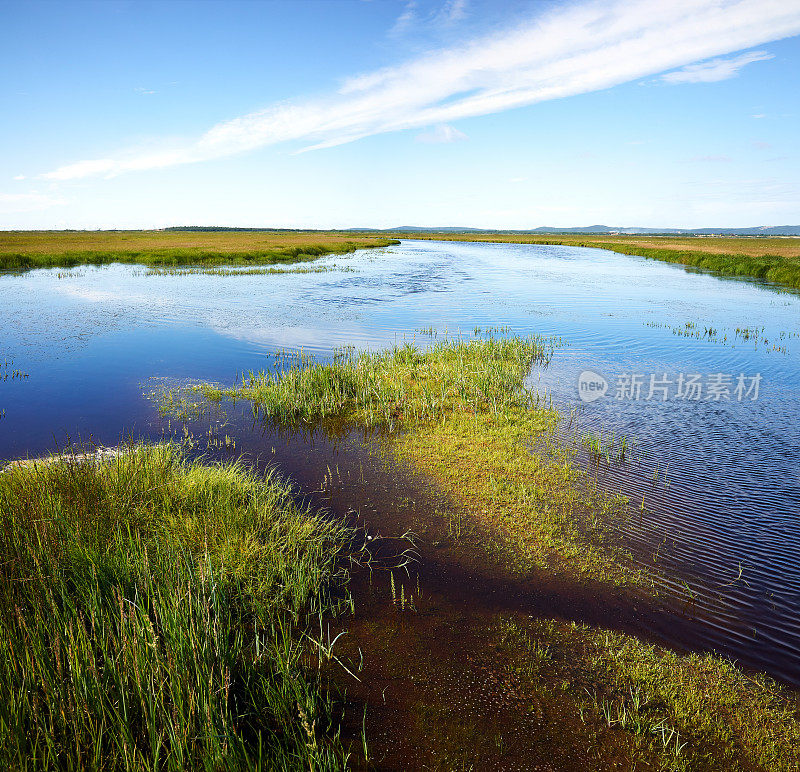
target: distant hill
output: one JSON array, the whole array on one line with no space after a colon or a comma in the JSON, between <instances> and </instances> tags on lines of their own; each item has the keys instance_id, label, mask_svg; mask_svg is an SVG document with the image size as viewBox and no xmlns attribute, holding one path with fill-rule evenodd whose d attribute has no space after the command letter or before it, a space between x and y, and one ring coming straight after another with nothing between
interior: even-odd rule
<instances>
[{"instance_id":1,"label":"distant hill","mask_svg":"<svg viewBox=\"0 0 800 772\"><path fill-rule=\"evenodd\" d=\"M559 235L577 234L594 235L633 235L710 236L716 235L731 236L800 236L800 226L764 226L737 228L713 228L687 229L592 225L584 227L561 228L543 227L527 230L484 229L471 227L445 226L438 227L400 226L389 228L365 228L330 229L335 232L354 233L424 233L428 234L443 233L511 234L524 235L528 234ZM210 232L225 231L303 232L311 229L296 229L261 227L189 226L164 227L164 231Z\"/></svg>"},{"instance_id":2,"label":"distant hill","mask_svg":"<svg viewBox=\"0 0 800 772\"><path fill-rule=\"evenodd\" d=\"M494 234L549 234L553 235L568 234L603 235L669 235L700 236L704 235L745 236L800 236L800 226L764 226L737 228L709 228L689 229L630 227L620 226L591 225L593 226L565 228L541 227L528 230L507 230L444 226L438 227L401 226L386 229L368 228L351 228L346 230L356 232L409 233L471 233Z\"/></svg>"}]
</instances>

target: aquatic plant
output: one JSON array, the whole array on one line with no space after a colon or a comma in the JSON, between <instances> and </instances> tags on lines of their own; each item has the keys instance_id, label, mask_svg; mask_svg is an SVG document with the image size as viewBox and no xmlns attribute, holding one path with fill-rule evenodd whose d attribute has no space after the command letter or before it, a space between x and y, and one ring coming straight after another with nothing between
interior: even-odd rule
<instances>
[{"instance_id":1,"label":"aquatic plant","mask_svg":"<svg viewBox=\"0 0 800 772\"><path fill-rule=\"evenodd\" d=\"M426 350L409 343L379 353L339 351L332 362L320 363L302 353L279 359L275 372L250 373L236 388L218 389L209 385L194 387L211 398L251 399L257 414L266 420L339 429L348 425L380 430L393 456L432 478L452 502L442 522L449 538L479 542L489 558L514 570L547 568L616 583L638 580L638 572L628 569L625 555L603 545L603 525L626 512L624 498L602 496L571 462L569 450L560 447L552 434L559 415L536 393L523 387L533 361L547 361L553 342L535 336L460 340L440 340Z\"/></svg>"},{"instance_id":2,"label":"aquatic plant","mask_svg":"<svg viewBox=\"0 0 800 772\"><path fill-rule=\"evenodd\" d=\"M609 464L613 461L623 461L630 452L632 445L631 441L625 435L618 440L614 434L610 439L604 442L602 433L590 432L582 436L581 443L587 450L589 454L594 460L598 461L603 458Z\"/></svg>"},{"instance_id":3,"label":"aquatic plant","mask_svg":"<svg viewBox=\"0 0 800 772\"><path fill-rule=\"evenodd\" d=\"M148 276L178 276L199 275L229 277L244 277L266 275L301 274L312 274L332 272L354 272L355 268L333 264L324 266L274 267L233 268L219 267L187 267L151 268L144 274ZM302 255L297 259L303 259Z\"/></svg>"},{"instance_id":4,"label":"aquatic plant","mask_svg":"<svg viewBox=\"0 0 800 772\"><path fill-rule=\"evenodd\" d=\"M229 389L204 388L207 396L220 395L249 399L257 406L260 415L284 422L313 423L333 419L373 428L392 428L442 418L455 412L477 413L487 410L497 413L511 406L531 408L539 404L538 394L522 389L522 382L533 361L546 359L550 354L549 342L536 336L523 339L441 340L425 351L409 342L380 353L357 353L350 349L338 349L332 363L320 363L299 353L282 361L277 372L250 372L237 387Z\"/></svg>"},{"instance_id":5,"label":"aquatic plant","mask_svg":"<svg viewBox=\"0 0 800 772\"><path fill-rule=\"evenodd\" d=\"M518 661L535 661L543 647L549 652L547 666L528 668L529 687L540 693L544 685L569 689L578 699L577 709L586 725L593 722L636 739L629 747L631 769L651 765L667 770L734 770L757 769L791 772L800 765L800 720L793 695L766 676L745 673L732 663L711 654L679 654L622 633L551 619L527 620L502 619L496 633L498 649L519 674Z\"/></svg>"}]
</instances>

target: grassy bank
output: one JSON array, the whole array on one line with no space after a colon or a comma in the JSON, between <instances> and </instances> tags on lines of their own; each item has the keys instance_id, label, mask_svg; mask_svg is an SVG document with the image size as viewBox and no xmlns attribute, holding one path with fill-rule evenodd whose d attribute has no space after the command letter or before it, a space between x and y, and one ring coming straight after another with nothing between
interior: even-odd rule
<instances>
[{"instance_id":1,"label":"grassy bank","mask_svg":"<svg viewBox=\"0 0 800 772\"><path fill-rule=\"evenodd\" d=\"M493 558L521 571L542 568L607 582L622 583L636 579L623 556L604 544L604 524L611 517L625 515L625 501L600 495L570 462L570 454L551 440L557 414L534 393L523 388L523 380L534 361L544 361L549 355L548 342L537 337L439 342L426 351L409 344L377 354L342 352L329 364L313 364L295 357L277 373L252 373L235 389L196 388L214 401L224 396L251 400L261 416L284 423L327 424L336 429L349 425L384 431L394 455L435 479L470 525Z\"/></svg>"},{"instance_id":2,"label":"grassy bank","mask_svg":"<svg viewBox=\"0 0 800 772\"><path fill-rule=\"evenodd\" d=\"M337 579L337 556L350 535L344 528L319 519L294 504L286 485L276 478L258 479L237 466L206 467L184 462L174 445L130 447L117 457L79 463L68 458L0 472L0 759L11 769L126 769L149 770L222 769L337 769L346 767L346 754L335 728L332 699L315 663L321 652L305 635L315 615L333 607L326 588Z\"/></svg>"},{"instance_id":3,"label":"grassy bank","mask_svg":"<svg viewBox=\"0 0 800 772\"><path fill-rule=\"evenodd\" d=\"M114 263L132 263L153 266L204 265L238 265L271 264L309 260L327 254L346 254L362 248L389 246L397 241L378 237L355 237L317 232L302 233L233 232L102 231L98 232L0 231L0 270L22 270L52 267L71 267L82 264L99 265Z\"/></svg>"},{"instance_id":4,"label":"grassy bank","mask_svg":"<svg viewBox=\"0 0 800 772\"><path fill-rule=\"evenodd\" d=\"M764 280L794 289L800 289L800 238L703 238L612 236L531 236L515 234L480 235L466 234L403 234L407 238L481 242L560 245L601 248L623 254L636 255L695 268L713 271L725 276Z\"/></svg>"}]
</instances>

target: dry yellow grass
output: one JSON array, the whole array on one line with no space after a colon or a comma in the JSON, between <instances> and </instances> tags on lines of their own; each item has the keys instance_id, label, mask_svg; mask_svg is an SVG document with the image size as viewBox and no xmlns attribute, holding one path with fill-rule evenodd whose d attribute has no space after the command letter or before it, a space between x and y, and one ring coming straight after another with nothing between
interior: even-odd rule
<instances>
[{"instance_id":1,"label":"dry yellow grass","mask_svg":"<svg viewBox=\"0 0 800 772\"><path fill-rule=\"evenodd\" d=\"M199 250L226 253L247 252L309 246L338 246L357 242L366 246L386 240L381 236L338 234L316 231L223 231L217 232L153 231L0 231L0 253L18 253L39 255L92 252L120 252L162 250Z\"/></svg>"},{"instance_id":2,"label":"dry yellow grass","mask_svg":"<svg viewBox=\"0 0 800 772\"><path fill-rule=\"evenodd\" d=\"M371 235L363 236L311 231L59 231L0 231L0 270L21 270L83 264L135 263L160 266L241 264L246 265L302 261L328 254L344 254L362 248L386 246L397 241Z\"/></svg>"}]
</instances>

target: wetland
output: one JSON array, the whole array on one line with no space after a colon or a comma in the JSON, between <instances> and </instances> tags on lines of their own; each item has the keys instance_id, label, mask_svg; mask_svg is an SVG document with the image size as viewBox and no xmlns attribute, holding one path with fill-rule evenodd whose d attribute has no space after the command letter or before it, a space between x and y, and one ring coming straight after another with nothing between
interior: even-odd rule
<instances>
[{"instance_id":1,"label":"wetland","mask_svg":"<svg viewBox=\"0 0 800 772\"><path fill-rule=\"evenodd\" d=\"M5 272L1 283L0 458L6 462L68 451L53 463L12 468L0 475L3 528L3 635L6 665L3 729L8 764L35 755L81 765L178 769L205 760L231 768L522 769L797 769L800 667L800 420L800 297L773 282L746 281L607 250L566 245L407 240L360 250L355 238L322 258L301 244L269 246L304 262L270 269L216 257L153 265L150 259ZM122 447L93 461L80 456L95 447ZM587 382L605 384L591 400L581 388ZM42 609L58 610L52 630Z\"/></svg>"}]
</instances>

